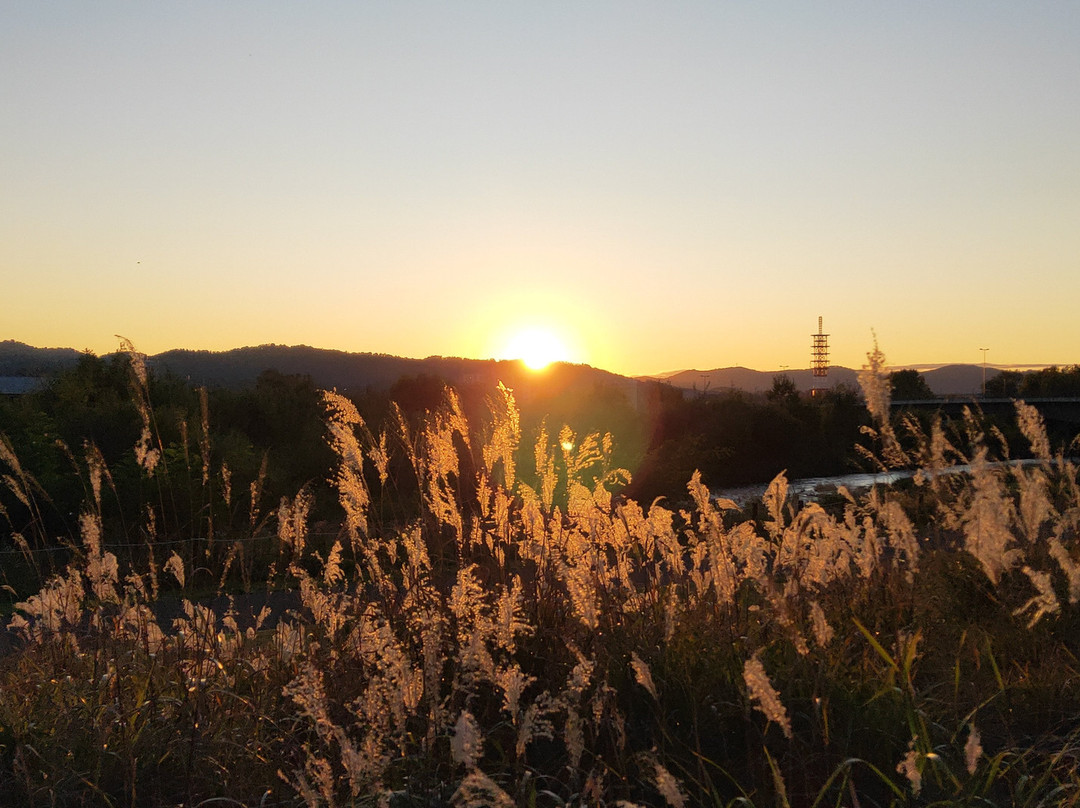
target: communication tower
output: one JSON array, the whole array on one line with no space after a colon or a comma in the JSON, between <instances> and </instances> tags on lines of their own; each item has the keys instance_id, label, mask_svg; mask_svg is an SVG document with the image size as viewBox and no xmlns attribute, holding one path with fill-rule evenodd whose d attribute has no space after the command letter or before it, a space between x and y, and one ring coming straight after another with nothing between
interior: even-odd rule
<instances>
[{"instance_id":1,"label":"communication tower","mask_svg":"<svg viewBox=\"0 0 1080 808\"><path fill-rule=\"evenodd\" d=\"M819 316L818 321L819 328L817 334L812 334L811 363L812 372L814 377L822 378L827 377L829 360L828 349L828 334L823 333L822 324L822 317Z\"/></svg>"}]
</instances>

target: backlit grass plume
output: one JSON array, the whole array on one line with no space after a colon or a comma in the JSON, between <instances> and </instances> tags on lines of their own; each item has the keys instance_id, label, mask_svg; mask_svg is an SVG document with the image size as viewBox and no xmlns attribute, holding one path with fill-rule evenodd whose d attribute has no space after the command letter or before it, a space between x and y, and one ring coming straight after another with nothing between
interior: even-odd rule
<instances>
[{"instance_id":1,"label":"backlit grass plume","mask_svg":"<svg viewBox=\"0 0 1080 808\"><path fill-rule=\"evenodd\" d=\"M103 503L113 474L91 447L78 467L89 483L77 542L7 540L16 552L63 551L59 571L18 594L0 661L0 787L12 805L576 805L1049 804L1078 799L1080 680L1073 647L1080 595L1080 487L1074 462L1052 448L1036 411L1019 403L1017 428L1031 446L1032 463L1002 465L976 412L956 426L890 420L881 353L875 350L863 375L882 466L920 465L911 484L799 503L780 474L750 507L715 498L699 473L679 499L639 503L621 494L630 474L611 463L615 437L546 425L524 436L512 390L493 390L486 419L470 420L454 390L421 422L409 422L398 408L375 433L351 399L325 393L327 439L335 454L336 523L309 485L284 498L268 517L256 518L263 469L216 474L204 394L194 490L206 495L186 523L170 510L168 456L182 467L185 449L162 441L148 397L141 400L135 472L149 494L134 517L122 522ZM176 525L210 525L208 513L229 513L248 490L251 497L222 552ZM26 506L42 495L8 443L0 439L5 483ZM249 581L258 552L266 583ZM967 473L945 473L958 460L971 466ZM145 384L133 355L137 397Z\"/></svg>"}]
</instances>

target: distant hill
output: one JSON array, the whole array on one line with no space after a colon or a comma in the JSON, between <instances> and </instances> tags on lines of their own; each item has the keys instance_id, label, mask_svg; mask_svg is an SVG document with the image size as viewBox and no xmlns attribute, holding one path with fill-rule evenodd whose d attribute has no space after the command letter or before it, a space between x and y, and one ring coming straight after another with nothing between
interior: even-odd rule
<instances>
[{"instance_id":1,"label":"distant hill","mask_svg":"<svg viewBox=\"0 0 1080 808\"><path fill-rule=\"evenodd\" d=\"M983 380L983 367L979 365L964 365L949 365L927 371L922 374L929 387L938 395L958 395L977 394L981 392ZM1000 370L987 365L985 379L989 380L1000 374Z\"/></svg>"},{"instance_id":2,"label":"distant hill","mask_svg":"<svg viewBox=\"0 0 1080 808\"><path fill-rule=\"evenodd\" d=\"M527 369L521 362L471 359L435 356L422 359L405 358L382 354L354 353L303 346L264 345L220 352L175 350L149 357L147 362L154 368L166 369L196 385L237 388L252 385L263 371L272 369L282 373L310 375L316 386L354 392L369 390L384 391L403 377L431 376L456 384L476 384L494 387L501 381L518 393L519 398L542 386L547 392L581 384L600 384L624 388L628 391L638 385L633 380L585 365L556 364L539 374Z\"/></svg>"},{"instance_id":3,"label":"distant hill","mask_svg":"<svg viewBox=\"0 0 1080 808\"><path fill-rule=\"evenodd\" d=\"M786 375L793 381L798 389L805 392L815 388L831 388L842 385L858 388L858 371L840 366L831 366L825 378L814 377L810 369L775 371L759 371L741 367L735 367L703 371L697 370L686 370L655 377L675 386L690 390L704 390L717 392L728 389L738 389L753 393L760 393L770 390L775 376ZM921 372L924 378L935 395L966 395L981 392L984 368L980 365L945 365ZM986 375L987 381L1001 372L997 369L988 365Z\"/></svg>"},{"instance_id":4,"label":"distant hill","mask_svg":"<svg viewBox=\"0 0 1080 808\"><path fill-rule=\"evenodd\" d=\"M815 377L810 369L775 371L761 371L740 367L735 367L703 371L697 370L687 370L668 375L663 380L677 387L715 392L731 389L737 389L752 393L762 393L772 388L774 376L785 375L793 381L798 389L805 392L815 388L831 388L842 384L857 387L857 371L835 366L829 368L829 375L823 379Z\"/></svg>"},{"instance_id":5,"label":"distant hill","mask_svg":"<svg viewBox=\"0 0 1080 808\"><path fill-rule=\"evenodd\" d=\"M385 390L404 376L432 376L457 384L475 383L492 386L501 381L526 396L543 387L547 396L569 385L594 384L620 387L629 394L637 389L639 381L660 381L682 389L718 392L735 388L756 394L769 390L776 375L787 375L802 392L816 387L857 386L858 370L833 365L824 379L815 378L810 370L761 371L740 367L705 370L686 370L634 380L585 365L557 364L539 376L515 361L482 360L435 356L422 359L272 344L218 352L173 350L147 358L152 367L168 370L196 385L233 388L252 386L261 373L270 368L286 374L307 374L320 387L360 392L366 389ZM0 376L44 378L77 364L81 352L70 348L37 348L12 340L0 341ZM953 364L940 366L926 365L917 368L936 395L968 395L980 392L983 380L982 365ZM1001 372L998 367L987 365L987 381Z\"/></svg>"},{"instance_id":6,"label":"distant hill","mask_svg":"<svg viewBox=\"0 0 1080 808\"><path fill-rule=\"evenodd\" d=\"M78 362L80 352L70 348L37 348L12 340L2 340L0 344L0 376L13 377L44 377L73 366Z\"/></svg>"},{"instance_id":7,"label":"distant hill","mask_svg":"<svg viewBox=\"0 0 1080 808\"><path fill-rule=\"evenodd\" d=\"M263 345L218 352L181 350L173 350L147 358L152 367L168 370L196 385L235 388L252 385L263 371L270 369L286 374L309 374L318 387L344 389L386 389L403 376L426 374L457 381L475 372L481 372L486 364L475 360L432 358L422 360L370 353L354 353L301 346Z\"/></svg>"},{"instance_id":8,"label":"distant hill","mask_svg":"<svg viewBox=\"0 0 1080 808\"><path fill-rule=\"evenodd\" d=\"M263 372L272 369L284 374L309 375L317 387L361 394L367 391L384 392L404 377L431 377L462 387L495 388L500 381L514 390L519 404L549 402L574 391L586 393L593 388L619 389L635 402L641 385L637 381L586 365L557 363L538 374L517 361L479 360L449 357L407 358L371 353L354 353L301 346L263 345L219 352L174 350L147 357L147 364L153 369L170 372L197 386L236 389L252 387ZM0 343L0 378L4 379L3 394L15 394L32 389L53 375L77 364L81 353L72 349L40 349L10 340Z\"/></svg>"}]
</instances>

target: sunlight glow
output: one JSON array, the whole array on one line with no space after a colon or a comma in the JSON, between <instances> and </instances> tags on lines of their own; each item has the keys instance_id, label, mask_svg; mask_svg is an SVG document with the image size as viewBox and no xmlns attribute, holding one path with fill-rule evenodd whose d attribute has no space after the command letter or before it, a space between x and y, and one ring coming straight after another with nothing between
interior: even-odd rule
<instances>
[{"instance_id":1,"label":"sunlight glow","mask_svg":"<svg viewBox=\"0 0 1080 808\"><path fill-rule=\"evenodd\" d=\"M555 361L570 361L571 353L565 342L548 328L534 327L521 330L512 335L501 355L508 359L520 359L531 369L535 371L542 370Z\"/></svg>"}]
</instances>

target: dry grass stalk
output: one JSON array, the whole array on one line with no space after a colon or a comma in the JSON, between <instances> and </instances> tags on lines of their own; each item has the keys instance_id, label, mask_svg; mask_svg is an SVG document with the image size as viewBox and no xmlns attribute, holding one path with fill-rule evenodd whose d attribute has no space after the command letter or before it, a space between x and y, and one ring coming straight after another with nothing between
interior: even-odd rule
<instances>
[{"instance_id":1,"label":"dry grass stalk","mask_svg":"<svg viewBox=\"0 0 1080 808\"><path fill-rule=\"evenodd\" d=\"M161 709L173 725L182 713L197 749L206 723L240 721L239 704L260 704L281 735L257 748L296 796L311 806L390 800L389 793L463 805L509 805L528 795L533 770L565 795L613 805L651 797L626 775L646 760L645 779L673 807L707 796L706 778L674 750L654 751L652 743L674 732L654 707L663 684L665 704L706 691L717 718L695 702L693 718L712 730L740 720L729 705L748 702L793 740L792 715L825 723L824 702L810 700L781 665L768 677L761 658L793 659L840 690L837 661L877 636L922 637L910 595L939 551L894 493L842 497L842 514L813 504L793 508L783 474L774 478L763 501L768 517L762 526L742 516L733 502L715 502L699 474L689 480L687 505L642 507L611 495L622 475L609 467L611 439L562 429L555 449L543 427L533 445L536 488L518 478L520 423L511 392L502 387L492 406L494 422L480 446L455 395L413 435L398 411L398 442L419 483L419 516L389 529L372 520L365 457L385 489L392 462L386 430L375 440L348 399L327 393L330 439L340 464L334 480L346 520L341 541L309 536L313 498L308 490L282 501L276 513L279 559L299 593L303 609L265 628L267 609L245 630L237 614L186 601L169 632L158 626L151 607L160 587L152 554L147 579L122 565L106 547L100 489L109 472L88 453L93 505L82 517L82 557L17 605L12 625L28 642L73 667L96 663L97 694L106 705L129 668L146 663L147 684L171 693ZM972 426L972 475L949 482L938 474L955 452L937 423L914 454L928 461L917 490L933 492L935 522L969 552L999 594L1023 574L1037 594L1012 612L1034 630L1077 603L1080 584L1076 539L1080 501L1072 467L1044 452L1042 425L1024 409L1025 431L1042 464L1006 472L992 465L981 431ZM873 639L875 653L904 697L917 696L912 667L925 651L908 642ZM927 752L913 741L897 770L919 794ZM970 777L985 754L972 722L961 757ZM174 552L163 566L182 588L197 571ZM852 635L852 619L867 610L889 633ZM0 442L0 452L22 492L28 488ZM151 552L158 533L153 509L147 511ZM693 655L722 670L709 680ZM462 779L456 786L439 780L455 765ZM1068 603L1055 592L1055 578L1068 581ZM114 722L120 729L143 715L136 710ZM793 707L790 714L772 681L777 681ZM772 769L774 784L793 780ZM884 768L901 754L901 740Z\"/></svg>"}]
</instances>

